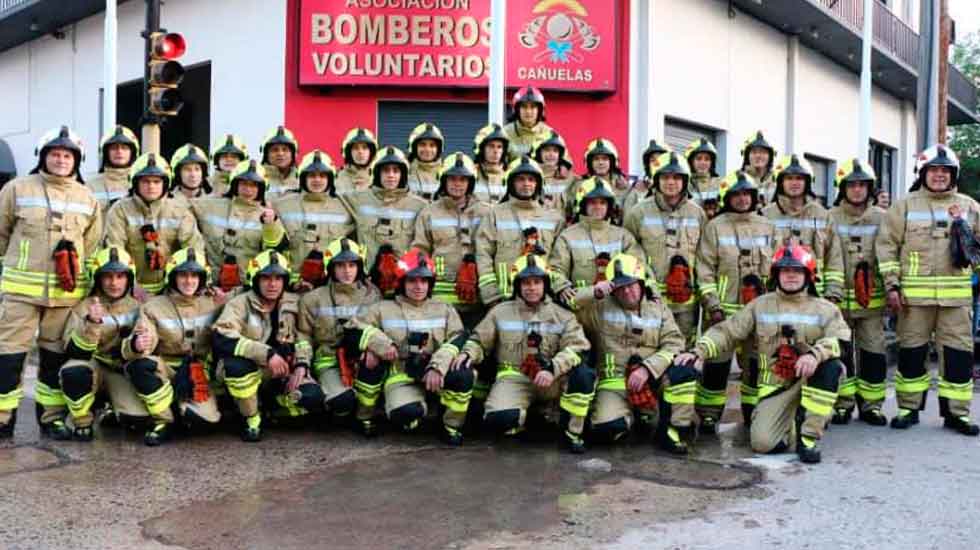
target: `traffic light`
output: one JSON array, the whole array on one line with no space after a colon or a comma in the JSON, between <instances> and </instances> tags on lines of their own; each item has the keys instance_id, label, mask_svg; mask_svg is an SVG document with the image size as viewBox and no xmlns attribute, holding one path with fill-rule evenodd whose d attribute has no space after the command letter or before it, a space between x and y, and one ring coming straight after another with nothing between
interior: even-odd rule
<instances>
[{"instance_id":1,"label":"traffic light","mask_svg":"<svg viewBox=\"0 0 980 550\"><path fill-rule=\"evenodd\" d=\"M176 60L186 52L186 42L180 33L152 32L149 37L147 67L146 71L147 79L148 108L150 113L160 116L175 116L183 106L183 99L177 88L183 79L185 72L184 67Z\"/></svg>"}]
</instances>

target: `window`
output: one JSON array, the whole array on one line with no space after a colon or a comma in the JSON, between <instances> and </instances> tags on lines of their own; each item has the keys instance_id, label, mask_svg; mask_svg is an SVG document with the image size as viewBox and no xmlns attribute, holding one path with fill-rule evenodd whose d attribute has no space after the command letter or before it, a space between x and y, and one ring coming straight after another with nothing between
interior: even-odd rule
<instances>
[{"instance_id":1,"label":"window","mask_svg":"<svg viewBox=\"0 0 980 550\"><path fill-rule=\"evenodd\" d=\"M897 151L893 148L878 142L872 141L869 146L869 153L868 160L878 177L878 183L879 189L886 191L891 195L895 197L894 180L894 165Z\"/></svg>"},{"instance_id":2,"label":"window","mask_svg":"<svg viewBox=\"0 0 980 550\"><path fill-rule=\"evenodd\" d=\"M700 138L704 138L710 141L719 150L718 169L719 173L723 173L724 162L723 161L723 150L716 142L716 133L711 129L676 119L667 118L665 121L665 134L664 138L666 143L673 151L683 153L689 144L695 140Z\"/></svg>"},{"instance_id":3,"label":"window","mask_svg":"<svg viewBox=\"0 0 980 550\"><path fill-rule=\"evenodd\" d=\"M487 123L487 105L482 103L407 102L399 101L381 101L378 108L379 141L385 145L395 145L407 152L408 138L413 129L418 125L425 122L431 122L441 130L446 141L443 154L460 151L471 155L474 135Z\"/></svg>"},{"instance_id":4,"label":"window","mask_svg":"<svg viewBox=\"0 0 980 550\"><path fill-rule=\"evenodd\" d=\"M814 177L812 185L812 190L818 197L822 204L829 207L836 198L836 193L833 184L833 173L834 167L832 161L814 155L804 154L805 158L810 164L814 173Z\"/></svg>"}]
</instances>

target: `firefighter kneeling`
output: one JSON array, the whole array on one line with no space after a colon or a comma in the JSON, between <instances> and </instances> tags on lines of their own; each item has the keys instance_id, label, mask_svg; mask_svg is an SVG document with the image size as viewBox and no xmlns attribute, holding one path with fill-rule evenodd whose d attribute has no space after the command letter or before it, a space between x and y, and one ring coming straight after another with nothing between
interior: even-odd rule
<instances>
[{"instance_id":1,"label":"firefighter kneeling","mask_svg":"<svg viewBox=\"0 0 980 550\"><path fill-rule=\"evenodd\" d=\"M640 415L659 408L660 418L656 435L656 443L673 454L686 454L687 446L682 437L693 426L695 418L694 406L697 373L692 367L672 364L675 354L683 350L685 338L679 329L666 303L655 291L641 260L625 253L613 257L606 270L605 280L576 292L578 316L595 346L599 380L592 418L592 435L601 440L614 441L626 435L633 423L633 409Z\"/></svg>"},{"instance_id":2,"label":"firefighter kneeling","mask_svg":"<svg viewBox=\"0 0 980 550\"><path fill-rule=\"evenodd\" d=\"M462 430L472 392L474 373L469 367L450 364L466 340L460 318L453 306L431 299L436 279L434 261L419 249L412 248L398 262L397 298L375 303L356 317L354 329L363 331L359 339L359 351L366 351L363 364L358 368L355 386L358 402L357 416L366 435L374 434L373 419L377 401L383 388L387 418L391 423L407 433L418 429L427 413L426 391L439 395L441 404L444 408L442 437L453 447L462 444Z\"/></svg>"},{"instance_id":3,"label":"firefighter kneeling","mask_svg":"<svg viewBox=\"0 0 980 550\"><path fill-rule=\"evenodd\" d=\"M814 282L816 263L813 254L798 245L791 244L776 250L771 269L771 281L775 282L778 292L766 294L754 300L729 319L711 328L699 339L693 352L679 355L674 362L679 365L692 365L700 369L704 362L730 350L739 342L751 338L759 352L760 372L760 400L753 413L750 434L751 447L755 452L770 453L795 449L803 462L816 463L821 459L819 440L833 411L842 367L840 360L840 341L850 341L850 331L839 310L833 303L817 297Z\"/></svg>"},{"instance_id":4,"label":"firefighter kneeling","mask_svg":"<svg viewBox=\"0 0 980 550\"><path fill-rule=\"evenodd\" d=\"M594 396L596 381L595 371L582 363L582 356L588 352L590 345L580 324L571 313L555 304L550 296L550 277L545 260L537 255L520 256L511 268L510 282L513 287L513 299L495 306L478 325L454 363L454 367L482 363L485 368L492 368L492 361L483 361L491 351L497 362L497 376L485 404L484 427L498 433L515 434L522 431L532 404L540 405L546 418L554 422L554 405L558 402L561 411L559 423L564 432L565 441L573 452L580 453L585 451L582 435L588 411Z\"/></svg>"},{"instance_id":5,"label":"firefighter kneeling","mask_svg":"<svg viewBox=\"0 0 980 550\"><path fill-rule=\"evenodd\" d=\"M260 253L247 264L247 279L252 291L239 294L226 305L214 327L214 350L219 362L217 371L237 405L244 422L241 435L244 442L253 442L261 440L261 418L259 392L262 388L262 407L269 415L292 417L323 412L325 395L308 371L313 351L308 340L298 338L299 296L285 291L290 279L287 258L272 250Z\"/></svg>"}]
</instances>

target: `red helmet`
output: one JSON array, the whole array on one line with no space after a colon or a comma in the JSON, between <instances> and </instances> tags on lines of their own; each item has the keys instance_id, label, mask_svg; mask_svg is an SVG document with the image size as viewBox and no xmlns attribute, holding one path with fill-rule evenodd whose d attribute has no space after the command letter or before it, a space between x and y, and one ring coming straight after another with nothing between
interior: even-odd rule
<instances>
[{"instance_id":1,"label":"red helmet","mask_svg":"<svg viewBox=\"0 0 980 550\"><path fill-rule=\"evenodd\" d=\"M516 91L512 99L512 106L513 116L515 120L518 115L520 104L525 102L538 104L539 108L539 121L545 121L545 111L546 103L543 95L538 88L531 86L527 86L521 88Z\"/></svg>"},{"instance_id":2,"label":"red helmet","mask_svg":"<svg viewBox=\"0 0 980 550\"><path fill-rule=\"evenodd\" d=\"M431 296L436 277L435 272L435 265L432 257L420 249L416 247L411 249L402 256L397 263L396 273L399 283L400 292L403 291L405 280L410 277L414 277L425 278L430 280L429 292Z\"/></svg>"},{"instance_id":3,"label":"red helmet","mask_svg":"<svg viewBox=\"0 0 980 550\"><path fill-rule=\"evenodd\" d=\"M792 242L777 249L772 259L771 272L771 277L774 281L778 275L779 269L786 268L797 268L805 270L811 282L815 280L816 272L816 262L815 255L807 248L799 244Z\"/></svg>"}]
</instances>

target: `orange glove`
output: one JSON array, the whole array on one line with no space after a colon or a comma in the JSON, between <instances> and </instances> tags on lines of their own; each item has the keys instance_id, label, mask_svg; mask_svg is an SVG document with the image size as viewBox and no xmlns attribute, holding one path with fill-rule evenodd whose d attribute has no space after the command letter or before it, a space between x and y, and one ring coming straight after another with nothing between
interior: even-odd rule
<instances>
[{"instance_id":1,"label":"orange glove","mask_svg":"<svg viewBox=\"0 0 980 550\"><path fill-rule=\"evenodd\" d=\"M742 305L746 305L756 298L765 293L765 291L761 279L756 275L753 274L743 277L740 292L740 300Z\"/></svg>"},{"instance_id":2,"label":"orange glove","mask_svg":"<svg viewBox=\"0 0 980 550\"><path fill-rule=\"evenodd\" d=\"M392 293L396 290L398 285L397 264L398 259L391 245L385 244L380 247L373 267L371 271L371 277L372 281L381 291L383 295L388 295Z\"/></svg>"},{"instance_id":3,"label":"orange glove","mask_svg":"<svg viewBox=\"0 0 980 550\"><path fill-rule=\"evenodd\" d=\"M209 381L205 371L203 363L199 361L192 361L190 364L190 378L193 386L192 399L195 402L202 402L206 401L210 398Z\"/></svg>"},{"instance_id":4,"label":"orange glove","mask_svg":"<svg viewBox=\"0 0 980 550\"><path fill-rule=\"evenodd\" d=\"M774 360L772 370L776 375L785 380L793 380L795 377L795 368L796 362L799 356L795 349L791 345L785 344L781 344L774 355Z\"/></svg>"},{"instance_id":5,"label":"orange glove","mask_svg":"<svg viewBox=\"0 0 980 550\"><path fill-rule=\"evenodd\" d=\"M861 261L856 267L854 275L854 285L855 299L864 309L869 307L874 290L874 279L869 262L865 261Z\"/></svg>"},{"instance_id":6,"label":"orange glove","mask_svg":"<svg viewBox=\"0 0 980 550\"><path fill-rule=\"evenodd\" d=\"M627 390L627 395L629 403L635 408L646 410L652 410L657 408L658 400L649 383L643 385L643 389L639 391ZM639 356L633 355L628 361L626 373L627 380L635 369L641 368L645 368L642 364L642 360Z\"/></svg>"},{"instance_id":7,"label":"orange glove","mask_svg":"<svg viewBox=\"0 0 980 550\"><path fill-rule=\"evenodd\" d=\"M233 256L226 255L219 272L219 287L225 292L229 292L242 284L239 274L239 271L236 260Z\"/></svg>"},{"instance_id":8,"label":"orange glove","mask_svg":"<svg viewBox=\"0 0 980 550\"><path fill-rule=\"evenodd\" d=\"M148 269L152 271L158 271L163 269L165 265L165 259L159 251L159 234L152 224L147 224L140 227L140 232L145 244L145 257Z\"/></svg>"},{"instance_id":9,"label":"orange glove","mask_svg":"<svg viewBox=\"0 0 980 550\"><path fill-rule=\"evenodd\" d=\"M537 255L546 255L546 253L540 242L540 235L538 229L535 227L530 227L522 231L525 240L521 255L525 255L533 253Z\"/></svg>"},{"instance_id":10,"label":"orange glove","mask_svg":"<svg viewBox=\"0 0 980 550\"><path fill-rule=\"evenodd\" d=\"M679 304L687 303L693 297L693 287L690 267L687 261L681 256L674 256L671 260L667 276L665 277L666 295L671 302Z\"/></svg>"},{"instance_id":11,"label":"orange glove","mask_svg":"<svg viewBox=\"0 0 980 550\"><path fill-rule=\"evenodd\" d=\"M594 264L596 268L596 274L594 278L593 285L606 280L606 269L611 259L610 254L606 252L601 252L595 257Z\"/></svg>"},{"instance_id":12,"label":"orange glove","mask_svg":"<svg viewBox=\"0 0 980 550\"><path fill-rule=\"evenodd\" d=\"M53 254L55 273L58 279L59 287L66 292L72 292L76 289L77 278L79 271L79 262L77 250L72 242L62 238L58 243Z\"/></svg>"},{"instance_id":13,"label":"orange glove","mask_svg":"<svg viewBox=\"0 0 980 550\"><path fill-rule=\"evenodd\" d=\"M477 266L474 254L466 254L458 271L455 284L455 292L460 301L470 304L476 303L478 290L478 277Z\"/></svg>"},{"instance_id":14,"label":"orange glove","mask_svg":"<svg viewBox=\"0 0 980 550\"><path fill-rule=\"evenodd\" d=\"M315 287L320 286L324 281L326 277L323 258L323 253L317 250L312 250L303 261L300 271L301 279Z\"/></svg>"}]
</instances>

